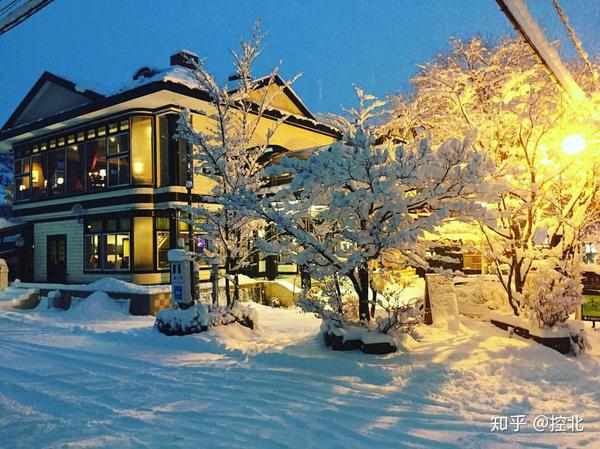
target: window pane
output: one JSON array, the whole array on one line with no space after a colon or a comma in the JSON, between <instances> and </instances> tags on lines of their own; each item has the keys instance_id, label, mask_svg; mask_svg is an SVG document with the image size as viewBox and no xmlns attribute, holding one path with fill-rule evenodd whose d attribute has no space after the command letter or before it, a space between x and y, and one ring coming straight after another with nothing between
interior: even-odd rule
<instances>
[{"instance_id":1,"label":"window pane","mask_svg":"<svg viewBox=\"0 0 600 449\"><path fill-rule=\"evenodd\" d=\"M152 184L153 180L152 149L152 117L132 117L132 131L131 166L132 180L133 184L143 184L148 185Z\"/></svg>"},{"instance_id":2,"label":"window pane","mask_svg":"<svg viewBox=\"0 0 600 449\"><path fill-rule=\"evenodd\" d=\"M131 219L129 218L120 218L119 221L119 230L123 231L125 230L129 231L130 229L131 223Z\"/></svg>"},{"instance_id":3,"label":"window pane","mask_svg":"<svg viewBox=\"0 0 600 449\"><path fill-rule=\"evenodd\" d=\"M153 269L153 257L154 253L153 248L153 217L135 217L133 222L134 224L134 266L136 270L148 270Z\"/></svg>"},{"instance_id":4,"label":"window pane","mask_svg":"<svg viewBox=\"0 0 600 449\"><path fill-rule=\"evenodd\" d=\"M80 193L84 191L83 178L82 179L83 168L82 153L84 145L72 145L67 148L67 188L69 193Z\"/></svg>"},{"instance_id":5,"label":"window pane","mask_svg":"<svg viewBox=\"0 0 600 449\"><path fill-rule=\"evenodd\" d=\"M169 218L167 217L156 217L156 229L159 230L167 231L170 229Z\"/></svg>"},{"instance_id":6,"label":"window pane","mask_svg":"<svg viewBox=\"0 0 600 449\"><path fill-rule=\"evenodd\" d=\"M48 166L49 166L48 179L50 187L50 195L53 196L65 194L65 177L66 173L65 168L65 150L62 148L58 150L50 152Z\"/></svg>"},{"instance_id":7,"label":"window pane","mask_svg":"<svg viewBox=\"0 0 600 449\"><path fill-rule=\"evenodd\" d=\"M130 243L129 234L118 234L117 237L117 265L118 269L125 270L129 270L130 266Z\"/></svg>"},{"instance_id":8,"label":"window pane","mask_svg":"<svg viewBox=\"0 0 600 449\"><path fill-rule=\"evenodd\" d=\"M24 200L29 198L29 183L30 179L28 174L24 176L15 178L15 190L16 200Z\"/></svg>"},{"instance_id":9,"label":"window pane","mask_svg":"<svg viewBox=\"0 0 600 449\"><path fill-rule=\"evenodd\" d=\"M91 270L95 270L100 269L100 235L85 235L85 263L86 269Z\"/></svg>"},{"instance_id":10,"label":"window pane","mask_svg":"<svg viewBox=\"0 0 600 449\"><path fill-rule=\"evenodd\" d=\"M157 251L158 269L165 269L169 267L168 257L167 255L170 248L170 235L169 231L156 231L156 245Z\"/></svg>"},{"instance_id":11,"label":"window pane","mask_svg":"<svg viewBox=\"0 0 600 449\"><path fill-rule=\"evenodd\" d=\"M106 221L106 231L109 232L113 232L117 231L117 219L110 219Z\"/></svg>"},{"instance_id":12,"label":"window pane","mask_svg":"<svg viewBox=\"0 0 600 449\"><path fill-rule=\"evenodd\" d=\"M86 145L86 162L87 184L87 191L95 191L103 189L106 185L106 139L97 139L88 142Z\"/></svg>"},{"instance_id":13,"label":"window pane","mask_svg":"<svg viewBox=\"0 0 600 449\"><path fill-rule=\"evenodd\" d=\"M129 185L129 156L121 156L123 157L113 158L109 158L109 177L108 181L110 186L125 185Z\"/></svg>"},{"instance_id":14,"label":"window pane","mask_svg":"<svg viewBox=\"0 0 600 449\"><path fill-rule=\"evenodd\" d=\"M112 270L116 267L114 266L115 256L115 240L116 240L114 235L104 235L104 245L103 243L104 253L103 268L106 270Z\"/></svg>"},{"instance_id":15,"label":"window pane","mask_svg":"<svg viewBox=\"0 0 600 449\"><path fill-rule=\"evenodd\" d=\"M109 136L108 141L108 155L114 155L129 152L129 133L125 132L126 133L121 133L113 136Z\"/></svg>"},{"instance_id":16,"label":"window pane","mask_svg":"<svg viewBox=\"0 0 600 449\"><path fill-rule=\"evenodd\" d=\"M99 233L103 232L103 222L100 220L91 220L86 223L85 233Z\"/></svg>"},{"instance_id":17,"label":"window pane","mask_svg":"<svg viewBox=\"0 0 600 449\"><path fill-rule=\"evenodd\" d=\"M124 157L118 158L119 164L119 185L126 185L130 183L130 176L129 155Z\"/></svg>"},{"instance_id":18,"label":"window pane","mask_svg":"<svg viewBox=\"0 0 600 449\"><path fill-rule=\"evenodd\" d=\"M32 197L34 199L43 198L47 196L47 189L48 181L47 183L48 165L48 153L39 154L32 157L31 177Z\"/></svg>"}]
</instances>

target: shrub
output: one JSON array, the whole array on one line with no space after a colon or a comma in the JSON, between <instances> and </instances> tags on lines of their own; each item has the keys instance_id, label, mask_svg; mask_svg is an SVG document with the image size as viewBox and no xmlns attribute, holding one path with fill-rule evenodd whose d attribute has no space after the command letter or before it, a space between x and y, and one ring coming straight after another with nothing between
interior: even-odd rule
<instances>
[{"instance_id":1,"label":"shrub","mask_svg":"<svg viewBox=\"0 0 600 449\"><path fill-rule=\"evenodd\" d=\"M258 314L254 308L241 306L237 303L230 307L215 307L202 304L195 305L187 309L172 308L159 312L156 318L154 326L158 331L167 335L185 335L202 332L207 330L211 327L226 325L236 322L251 329L255 329L258 324Z\"/></svg>"}]
</instances>

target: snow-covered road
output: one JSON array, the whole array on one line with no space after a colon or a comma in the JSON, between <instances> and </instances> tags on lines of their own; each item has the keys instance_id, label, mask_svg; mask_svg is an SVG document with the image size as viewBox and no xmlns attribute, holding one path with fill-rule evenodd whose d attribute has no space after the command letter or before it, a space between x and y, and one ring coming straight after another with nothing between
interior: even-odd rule
<instances>
[{"instance_id":1,"label":"snow-covered road","mask_svg":"<svg viewBox=\"0 0 600 449\"><path fill-rule=\"evenodd\" d=\"M324 349L316 336L320 322L296 311L267 309L258 305L263 330L256 332L235 325L210 333L184 337L165 337L152 330L152 318L126 316L114 310L83 319L83 312L27 311L0 308L0 448L311 448L429 448L600 447L600 358L596 352L572 359L518 338L510 339L487 324L466 320L458 333L422 329L423 341L410 344L403 353L380 357L353 353L335 353ZM526 415L530 420L539 413L583 416L584 433L537 433L530 424L519 432L490 433L492 415Z\"/></svg>"}]
</instances>

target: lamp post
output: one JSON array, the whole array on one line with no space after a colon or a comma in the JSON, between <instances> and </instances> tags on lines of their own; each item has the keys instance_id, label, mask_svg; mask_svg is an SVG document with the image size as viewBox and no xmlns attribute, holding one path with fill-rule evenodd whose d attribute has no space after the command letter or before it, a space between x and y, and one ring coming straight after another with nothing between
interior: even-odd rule
<instances>
[{"instance_id":1,"label":"lamp post","mask_svg":"<svg viewBox=\"0 0 600 449\"><path fill-rule=\"evenodd\" d=\"M194 267L195 263L194 258L195 251L194 236L194 228L192 224L193 219L192 210L192 198L193 176L193 168L192 145L188 144L187 147L186 157L187 161L187 178L186 182L188 210L190 222L188 226L188 249L192 257L192 261L190 264L190 290L193 298L192 303L194 303L197 299L195 294L196 290L196 284L195 286L196 279Z\"/></svg>"}]
</instances>

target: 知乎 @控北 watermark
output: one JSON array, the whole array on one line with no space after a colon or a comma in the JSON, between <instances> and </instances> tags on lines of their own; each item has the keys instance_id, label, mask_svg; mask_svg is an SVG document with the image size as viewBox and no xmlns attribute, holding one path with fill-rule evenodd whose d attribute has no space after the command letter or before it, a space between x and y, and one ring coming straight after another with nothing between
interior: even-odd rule
<instances>
[{"instance_id":1,"label":"\u77e5\u4e4e @\u63a7\u5317 watermark","mask_svg":"<svg viewBox=\"0 0 600 449\"><path fill-rule=\"evenodd\" d=\"M538 432L584 432L583 422L583 418L577 415L566 416L559 414L539 414L534 416L520 415L497 416L495 415L491 417L491 432L518 432L524 429L532 429Z\"/></svg>"}]
</instances>

